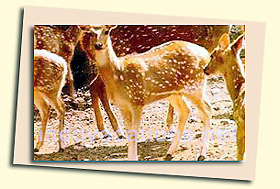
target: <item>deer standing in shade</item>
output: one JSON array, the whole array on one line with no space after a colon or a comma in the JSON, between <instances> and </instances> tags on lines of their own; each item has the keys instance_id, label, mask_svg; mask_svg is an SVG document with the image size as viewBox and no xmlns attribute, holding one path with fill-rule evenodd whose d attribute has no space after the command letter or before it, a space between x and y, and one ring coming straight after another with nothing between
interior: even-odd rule
<instances>
[{"instance_id":1,"label":"deer standing in shade","mask_svg":"<svg viewBox=\"0 0 280 189\"><path fill-rule=\"evenodd\" d=\"M230 39L228 34L224 34L220 39L218 48L215 49L211 54L211 62L207 66L204 71L207 75L214 74L222 74L225 79L226 85L233 103L233 107L234 111L233 113L233 117L237 124L237 160L242 161L244 156L245 148L245 71L241 61L239 52L242 46L243 39L244 35L239 36L233 43L230 43Z\"/></svg>"},{"instance_id":2,"label":"deer standing in shade","mask_svg":"<svg viewBox=\"0 0 280 189\"><path fill-rule=\"evenodd\" d=\"M210 130L210 124L209 118L210 114L210 107L203 98L203 92L205 80L205 75L203 70L210 60L209 52L204 48L195 44L178 40L168 42L153 48L144 53L138 54L136 53L122 57L117 57L112 47L110 32L115 26L102 25L102 26L81 27L89 36L91 40L86 40L84 44L82 39L82 45L88 56L94 59L99 71L100 76L105 85L108 97L120 108L125 121L125 125L130 137L128 139L128 160L138 160L137 151L137 132L140 125L142 112L145 105L149 104L162 99L168 99L170 103L179 114L179 125L175 136L165 158L167 160L171 160L180 140L184 130L185 124L188 118L190 110L183 98L184 97L198 108L199 115L205 125L205 129ZM198 160L205 160L208 144L206 137L203 137Z\"/></svg>"}]
</instances>

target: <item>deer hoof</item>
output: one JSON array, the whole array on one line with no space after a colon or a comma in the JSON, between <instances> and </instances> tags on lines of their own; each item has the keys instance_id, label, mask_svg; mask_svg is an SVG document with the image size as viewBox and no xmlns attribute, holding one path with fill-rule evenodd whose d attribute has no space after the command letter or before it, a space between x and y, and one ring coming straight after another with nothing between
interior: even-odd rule
<instances>
[{"instance_id":1,"label":"deer hoof","mask_svg":"<svg viewBox=\"0 0 280 189\"><path fill-rule=\"evenodd\" d=\"M125 139L126 138L122 135L117 138L121 139Z\"/></svg>"},{"instance_id":2,"label":"deer hoof","mask_svg":"<svg viewBox=\"0 0 280 189\"><path fill-rule=\"evenodd\" d=\"M201 154L198 158L198 161L204 161L205 159L206 158L202 155Z\"/></svg>"},{"instance_id":3,"label":"deer hoof","mask_svg":"<svg viewBox=\"0 0 280 189\"><path fill-rule=\"evenodd\" d=\"M40 149L36 148L35 147L34 152L39 152L39 150Z\"/></svg>"},{"instance_id":4,"label":"deer hoof","mask_svg":"<svg viewBox=\"0 0 280 189\"><path fill-rule=\"evenodd\" d=\"M109 134L105 134L103 137L103 139L106 139L111 138L111 135Z\"/></svg>"},{"instance_id":5,"label":"deer hoof","mask_svg":"<svg viewBox=\"0 0 280 189\"><path fill-rule=\"evenodd\" d=\"M60 147L59 152L64 152L64 150L65 149L61 148Z\"/></svg>"},{"instance_id":6,"label":"deer hoof","mask_svg":"<svg viewBox=\"0 0 280 189\"><path fill-rule=\"evenodd\" d=\"M170 161L174 158L173 157L171 154L167 154L165 158L163 159L166 161Z\"/></svg>"}]
</instances>

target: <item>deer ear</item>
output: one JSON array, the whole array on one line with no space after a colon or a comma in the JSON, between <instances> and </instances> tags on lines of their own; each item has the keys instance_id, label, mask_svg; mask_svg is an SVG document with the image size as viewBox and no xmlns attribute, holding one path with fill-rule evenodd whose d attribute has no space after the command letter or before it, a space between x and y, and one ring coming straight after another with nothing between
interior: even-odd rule
<instances>
[{"instance_id":1,"label":"deer ear","mask_svg":"<svg viewBox=\"0 0 280 189\"><path fill-rule=\"evenodd\" d=\"M219 41L219 45L220 49L225 50L227 47L228 49L228 47L230 43L230 39L228 34L223 34Z\"/></svg>"},{"instance_id":2,"label":"deer ear","mask_svg":"<svg viewBox=\"0 0 280 189\"><path fill-rule=\"evenodd\" d=\"M239 36L234 42L233 41L232 48L236 51L237 51L242 47L244 35Z\"/></svg>"}]
</instances>

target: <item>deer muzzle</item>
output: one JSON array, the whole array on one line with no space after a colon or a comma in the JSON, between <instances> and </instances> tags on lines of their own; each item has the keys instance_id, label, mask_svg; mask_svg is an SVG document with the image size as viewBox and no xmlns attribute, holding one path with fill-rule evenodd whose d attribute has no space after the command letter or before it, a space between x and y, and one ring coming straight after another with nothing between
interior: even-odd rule
<instances>
[{"instance_id":1,"label":"deer muzzle","mask_svg":"<svg viewBox=\"0 0 280 189\"><path fill-rule=\"evenodd\" d=\"M97 50L101 50L103 47L103 43L98 42L94 44L95 49Z\"/></svg>"}]
</instances>

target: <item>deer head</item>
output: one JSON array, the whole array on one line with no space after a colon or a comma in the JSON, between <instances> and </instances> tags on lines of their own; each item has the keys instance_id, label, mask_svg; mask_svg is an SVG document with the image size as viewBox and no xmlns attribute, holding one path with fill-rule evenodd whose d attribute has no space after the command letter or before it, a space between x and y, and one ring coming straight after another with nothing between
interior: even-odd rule
<instances>
[{"instance_id":1,"label":"deer head","mask_svg":"<svg viewBox=\"0 0 280 189\"><path fill-rule=\"evenodd\" d=\"M211 53L211 60L204 70L204 71L206 75L217 74L221 74L225 76L227 68L227 67L232 69L233 67L231 66L235 65L239 65L239 51L241 48L244 35L239 36L231 45L230 43L230 39L228 34L225 34L220 38L218 47Z\"/></svg>"},{"instance_id":2,"label":"deer head","mask_svg":"<svg viewBox=\"0 0 280 189\"><path fill-rule=\"evenodd\" d=\"M80 24L79 28L83 31L82 46L82 47L93 60L94 60L96 56L96 52L100 51L105 50L109 47L108 46L107 44L111 42L109 35L111 30L117 27L116 25L103 25L97 26L99 25L94 26L90 26L86 25L87 26L81 26Z\"/></svg>"}]
</instances>

